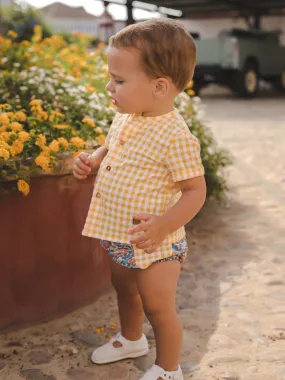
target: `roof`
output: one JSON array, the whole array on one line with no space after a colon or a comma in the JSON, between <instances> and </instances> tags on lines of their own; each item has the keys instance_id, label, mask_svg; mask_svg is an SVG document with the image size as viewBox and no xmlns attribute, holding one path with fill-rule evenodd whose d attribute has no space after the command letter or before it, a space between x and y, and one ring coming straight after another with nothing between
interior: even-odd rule
<instances>
[{"instance_id":1,"label":"roof","mask_svg":"<svg viewBox=\"0 0 285 380\"><path fill-rule=\"evenodd\" d=\"M97 17L86 12L84 8L80 6L78 7L73 7L57 2L59 3L54 3L45 7L41 8L41 10L45 16L51 17L54 18L64 18L92 20L97 19Z\"/></svg>"},{"instance_id":2,"label":"roof","mask_svg":"<svg viewBox=\"0 0 285 380\"><path fill-rule=\"evenodd\" d=\"M189 17L187 18L202 16L226 15L233 16L253 14L259 14L263 15L270 14L285 14L285 0L141 0L145 3L152 4L160 7L164 7L182 11L183 13L183 17Z\"/></svg>"}]
</instances>

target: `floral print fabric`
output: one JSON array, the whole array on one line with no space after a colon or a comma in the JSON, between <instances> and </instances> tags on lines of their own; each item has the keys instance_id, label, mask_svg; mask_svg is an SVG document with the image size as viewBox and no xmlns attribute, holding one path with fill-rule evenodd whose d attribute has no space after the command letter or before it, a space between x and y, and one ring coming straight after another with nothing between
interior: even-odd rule
<instances>
[{"instance_id":1,"label":"floral print fabric","mask_svg":"<svg viewBox=\"0 0 285 380\"><path fill-rule=\"evenodd\" d=\"M115 262L129 269L140 269L136 264L135 257L135 253L132 245L130 244L121 243L104 240L100 241L102 247L104 248ZM161 262L177 260L182 264L185 260L187 255L188 247L186 237L176 243L172 243L172 256L162 259L155 261L153 264Z\"/></svg>"}]
</instances>

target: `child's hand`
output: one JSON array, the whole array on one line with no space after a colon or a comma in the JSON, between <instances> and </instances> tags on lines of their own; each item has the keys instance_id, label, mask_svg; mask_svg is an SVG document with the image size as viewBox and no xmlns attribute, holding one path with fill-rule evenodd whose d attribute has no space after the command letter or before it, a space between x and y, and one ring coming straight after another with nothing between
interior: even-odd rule
<instances>
[{"instance_id":1,"label":"child's hand","mask_svg":"<svg viewBox=\"0 0 285 380\"><path fill-rule=\"evenodd\" d=\"M92 163L90 159L90 155L84 152L81 152L75 160L73 166L73 173L74 177L81 180L86 179L89 174L91 173L92 167Z\"/></svg>"},{"instance_id":2,"label":"child's hand","mask_svg":"<svg viewBox=\"0 0 285 380\"><path fill-rule=\"evenodd\" d=\"M165 219L161 216L154 215L150 214L139 214L132 217L135 219L140 220L145 222L129 230L129 234L133 235L132 234L140 232L140 235L131 239L130 243L136 246L137 248L142 249L147 253L153 253L165 239L169 235L168 226Z\"/></svg>"}]
</instances>

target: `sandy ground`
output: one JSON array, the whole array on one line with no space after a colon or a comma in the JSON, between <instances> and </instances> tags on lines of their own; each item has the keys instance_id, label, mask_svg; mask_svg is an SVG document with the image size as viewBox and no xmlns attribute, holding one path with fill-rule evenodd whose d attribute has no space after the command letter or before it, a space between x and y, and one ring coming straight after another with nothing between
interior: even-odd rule
<instances>
[{"instance_id":1,"label":"sandy ground","mask_svg":"<svg viewBox=\"0 0 285 380\"><path fill-rule=\"evenodd\" d=\"M252 101L247 101L231 98L222 93L214 96L209 95L205 98L207 122L221 145L229 150L235 158L235 164L227 172L230 189L229 203L224 208L214 202L207 205L196 220L187 227L190 253L181 275L177 300L178 310L184 326L184 341L181 361L186 379L201 380L216 380L220 379L237 380L285 380L285 218L285 123L284 98L268 94ZM148 357L105 366L93 366L89 359L91 351L119 330L115 296L111 288L93 303L62 318L32 327L0 335L0 380L26 379L31 380L92 380L121 379L136 380L153 363L155 351L153 334L147 321L144 327L150 341L151 349Z\"/></svg>"}]
</instances>

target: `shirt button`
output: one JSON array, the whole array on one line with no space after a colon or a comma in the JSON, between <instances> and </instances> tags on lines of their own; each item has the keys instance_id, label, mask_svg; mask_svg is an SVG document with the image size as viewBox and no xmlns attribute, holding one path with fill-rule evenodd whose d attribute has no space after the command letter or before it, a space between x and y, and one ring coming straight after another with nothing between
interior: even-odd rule
<instances>
[{"instance_id":1,"label":"shirt button","mask_svg":"<svg viewBox=\"0 0 285 380\"><path fill-rule=\"evenodd\" d=\"M120 145L124 145L125 143L125 141L124 140L120 140Z\"/></svg>"},{"instance_id":2,"label":"shirt button","mask_svg":"<svg viewBox=\"0 0 285 380\"><path fill-rule=\"evenodd\" d=\"M101 194L98 192L97 191L96 196L97 198L101 198Z\"/></svg>"},{"instance_id":3,"label":"shirt button","mask_svg":"<svg viewBox=\"0 0 285 380\"><path fill-rule=\"evenodd\" d=\"M111 166L107 166L106 169L106 170L111 171Z\"/></svg>"}]
</instances>

